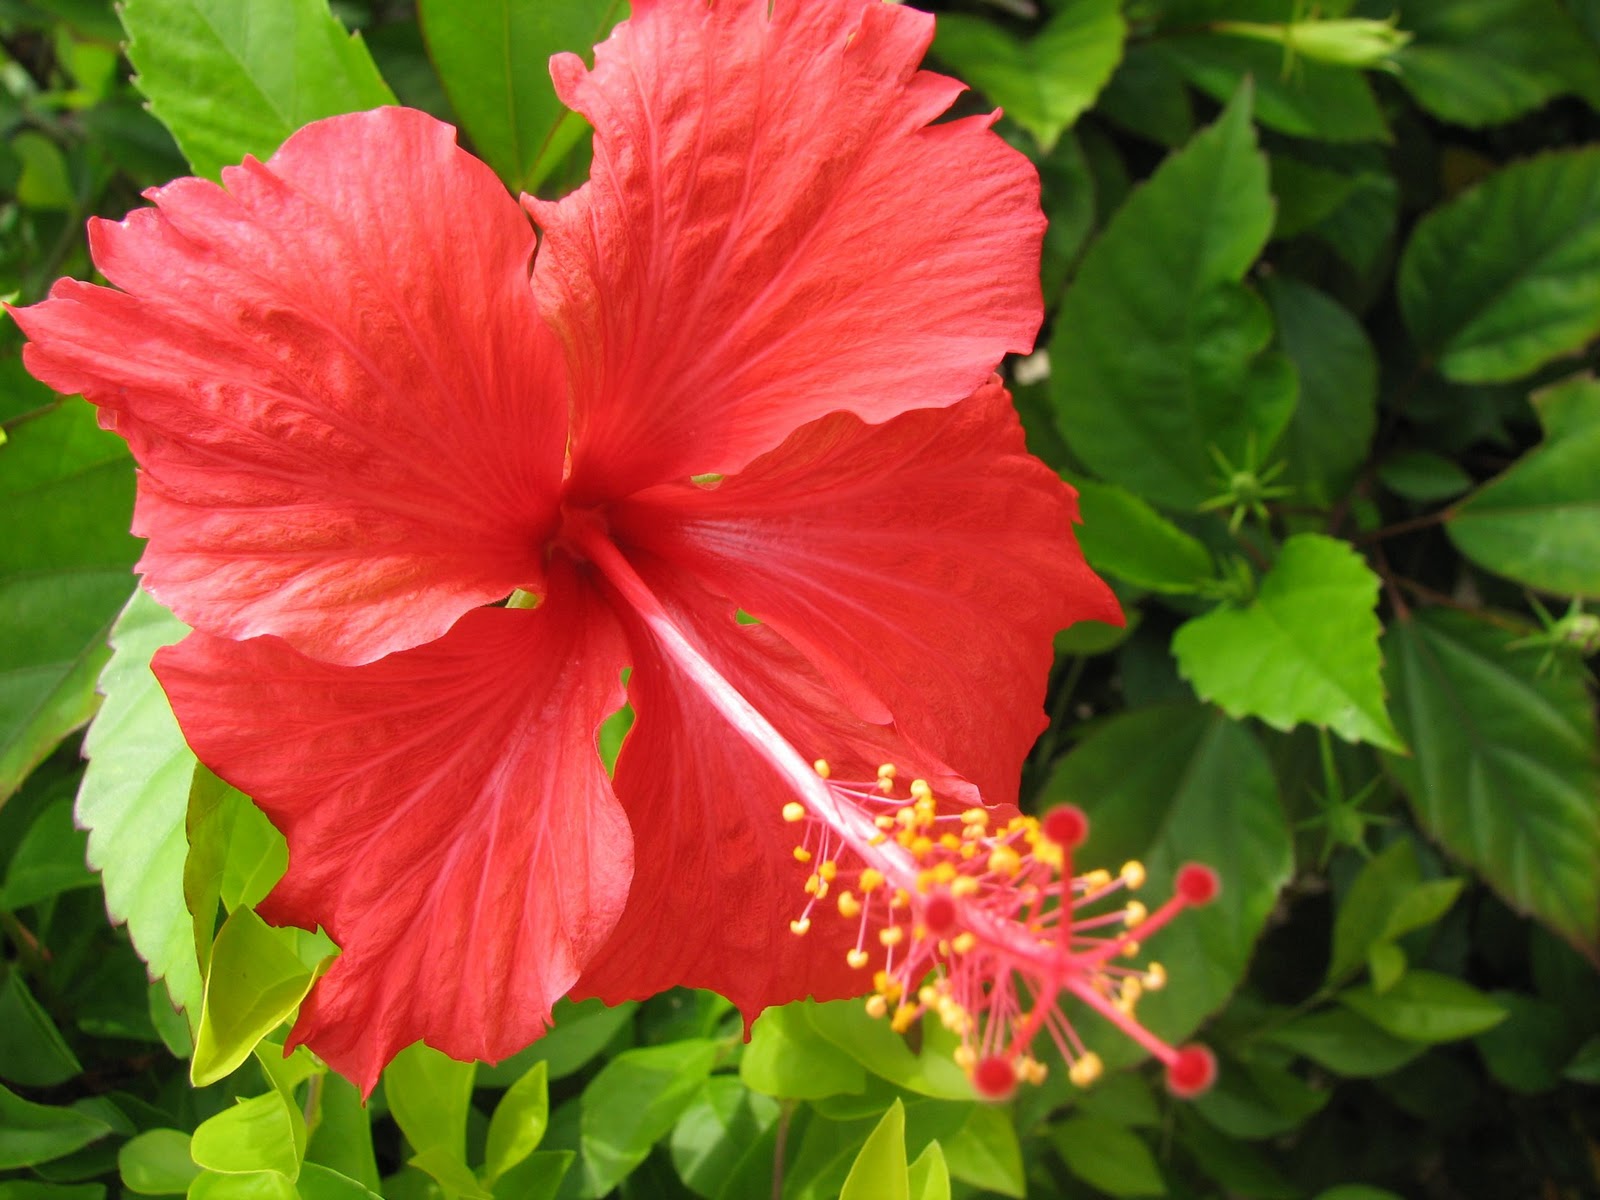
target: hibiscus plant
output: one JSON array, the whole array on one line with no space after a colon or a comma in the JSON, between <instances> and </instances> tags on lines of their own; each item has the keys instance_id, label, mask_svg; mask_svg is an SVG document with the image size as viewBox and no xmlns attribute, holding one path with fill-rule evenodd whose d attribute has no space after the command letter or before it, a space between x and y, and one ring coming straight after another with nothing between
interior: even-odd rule
<instances>
[{"instance_id":1,"label":"hibiscus plant","mask_svg":"<svg viewBox=\"0 0 1600 1200\"><path fill-rule=\"evenodd\" d=\"M1397 6L1203 0L731 0L0 0L0 484L8 516L0 575L0 1198L323 1198L1159 1196L1326 1200L1591 1194L1600 1188L1600 745L1591 662L1599 652L1600 382L1600 12L1565 0L1405 0Z\"/></svg>"}]
</instances>

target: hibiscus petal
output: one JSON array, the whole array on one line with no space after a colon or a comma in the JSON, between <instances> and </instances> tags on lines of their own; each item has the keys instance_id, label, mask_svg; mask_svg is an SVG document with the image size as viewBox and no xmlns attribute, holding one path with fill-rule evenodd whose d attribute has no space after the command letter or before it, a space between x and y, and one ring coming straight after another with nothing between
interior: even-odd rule
<instances>
[{"instance_id":1,"label":"hibiscus petal","mask_svg":"<svg viewBox=\"0 0 1600 1200\"><path fill-rule=\"evenodd\" d=\"M877 427L840 413L810 425L742 472L708 488L679 483L650 489L612 512L618 542L644 548L696 573L707 586L738 603L802 651L861 716L876 722L893 718L901 730L976 784L990 803L1014 801L1022 759L1046 721L1041 708L1056 630L1087 618L1121 623L1116 599L1084 562L1070 530L1076 511L1074 492L1027 451L1006 391L994 382L951 409L914 411Z\"/></svg>"},{"instance_id":2,"label":"hibiscus petal","mask_svg":"<svg viewBox=\"0 0 1600 1200\"><path fill-rule=\"evenodd\" d=\"M612 495L695 473L732 473L812 418L843 409L876 423L913 407L952 405L981 384L1005 352L1028 350L1042 315L1037 262L1043 227L1036 172L978 116L930 126L962 89L955 81L916 69L934 31L931 16L876 0L645 0L597 51L592 72L571 54L552 61L560 96L596 126L591 182L557 204L526 200L546 235L533 276L541 307L565 341L575 388L574 480L579 492Z\"/></svg>"},{"instance_id":3,"label":"hibiscus petal","mask_svg":"<svg viewBox=\"0 0 1600 1200\"><path fill-rule=\"evenodd\" d=\"M637 662L627 690L637 718L616 764L615 789L636 830L635 872L627 906L614 932L580 979L574 993L616 1003L677 986L708 987L731 999L751 1021L764 1007L807 996L826 999L862 994L871 980L846 964L845 954L857 940L858 922L840 917L830 901L818 906L809 933L798 938L789 927L807 903L804 883L812 868L794 859L797 830L780 815L794 795L771 763L736 734L699 688L656 648L641 625L629 628ZM640 555L632 561L687 638L806 760L825 756L838 779L874 780L878 764L894 761L906 776L921 775L959 806L978 802L973 789L889 727L865 723L848 711L801 655L768 628L736 625L732 608L668 565Z\"/></svg>"},{"instance_id":4,"label":"hibiscus petal","mask_svg":"<svg viewBox=\"0 0 1600 1200\"><path fill-rule=\"evenodd\" d=\"M622 911L632 867L631 833L596 752L595 727L622 703L620 671L627 655L620 630L600 599L563 572L538 611L487 609L471 613L437 643L355 668L316 662L274 638L237 643L197 633L158 655L154 666L193 748L218 774L251 795L288 838L289 870L260 910L272 922L325 927L343 951L303 1007L294 1035L369 1092L387 1060L418 1038L456 1058L497 1060L521 1048L545 1030L553 1001L568 990Z\"/></svg>"},{"instance_id":5,"label":"hibiscus petal","mask_svg":"<svg viewBox=\"0 0 1600 1200\"><path fill-rule=\"evenodd\" d=\"M64 280L43 304L14 313L31 340L24 359L32 373L62 392L81 392L102 408L101 422L127 439L142 468L133 531L150 539L140 567L150 591L196 628L235 639L275 633L312 657L355 664L434 639L469 609L541 580L538 541L552 525L566 439L567 403L560 348L538 318L527 278L535 238L529 222L486 166L455 146L453 128L418 112L386 109L316 122L292 136L271 159L224 170L224 186L187 178L148 193L156 207L90 225L95 263L121 291Z\"/></svg>"}]
</instances>

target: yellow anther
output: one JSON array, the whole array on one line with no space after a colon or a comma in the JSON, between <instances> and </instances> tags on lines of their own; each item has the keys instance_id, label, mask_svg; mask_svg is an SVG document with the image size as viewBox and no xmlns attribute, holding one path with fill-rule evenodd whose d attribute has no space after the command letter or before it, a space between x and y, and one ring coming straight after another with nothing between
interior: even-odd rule
<instances>
[{"instance_id":1,"label":"yellow anther","mask_svg":"<svg viewBox=\"0 0 1600 1200\"><path fill-rule=\"evenodd\" d=\"M898 945L904 940L905 934L904 927L893 925L884 928L879 931L878 940L885 947L892 947Z\"/></svg>"},{"instance_id":2,"label":"yellow anther","mask_svg":"<svg viewBox=\"0 0 1600 1200\"><path fill-rule=\"evenodd\" d=\"M906 1005L897 1007L891 1020L891 1029L897 1033L905 1033L918 1015L917 1007Z\"/></svg>"},{"instance_id":3,"label":"yellow anther","mask_svg":"<svg viewBox=\"0 0 1600 1200\"><path fill-rule=\"evenodd\" d=\"M846 918L853 918L859 916L862 906L859 901L849 890L840 893L837 899L837 907L840 915Z\"/></svg>"},{"instance_id":4,"label":"yellow anther","mask_svg":"<svg viewBox=\"0 0 1600 1200\"><path fill-rule=\"evenodd\" d=\"M961 814L961 820L964 825L980 828L987 826L989 819L988 811L979 807L974 807L966 810Z\"/></svg>"},{"instance_id":5,"label":"yellow anther","mask_svg":"<svg viewBox=\"0 0 1600 1200\"><path fill-rule=\"evenodd\" d=\"M909 893L903 888L897 888L894 893L891 899L891 908L898 909L910 908L911 898Z\"/></svg>"},{"instance_id":6,"label":"yellow anther","mask_svg":"<svg viewBox=\"0 0 1600 1200\"><path fill-rule=\"evenodd\" d=\"M802 846L796 846L793 851L793 856L797 862L806 863L812 860L812 854L809 850Z\"/></svg>"},{"instance_id":7,"label":"yellow anther","mask_svg":"<svg viewBox=\"0 0 1600 1200\"><path fill-rule=\"evenodd\" d=\"M939 845L943 848L950 851L956 851L960 849L962 843L960 837L953 833L943 833L939 839Z\"/></svg>"},{"instance_id":8,"label":"yellow anther","mask_svg":"<svg viewBox=\"0 0 1600 1200\"><path fill-rule=\"evenodd\" d=\"M867 1013L874 1018L881 1018L887 1015L888 1009L888 1002L882 994L875 994L868 997L865 1004Z\"/></svg>"},{"instance_id":9,"label":"yellow anther","mask_svg":"<svg viewBox=\"0 0 1600 1200\"><path fill-rule=\"evenodd\" d=\"M784 804L782 811L783 819L787 822L793 823L802 821L806 815L806 810L800 802L791 801Z\"/></svg>"},{"instance_id":10,"label":"yellow anther","mask_svg":"<svg viewBox=\"0 0 1600 1200\"><path fill-rule=\"evenodd\" d=\"M847 952L846 959L849 966L853 969L862 969L866 967L870 957L867 951L860 949L853 949Z\"/></svg>"},{"instance_id":11,"label":"yellow anther","mask_svg":"<svg viewBox=\"0 0 1600 1200\"><path fill-rule=\"evenodd\" d=\"M966 898L977 894L981 888L979 881L974 877L969 875L958 875L950 881L949 887L952 895L958 898ZM953 870L953 864L948 864Z\"/></svg>"},{"instance_id":12,"label":"yellow anther","mask_svg":"<svg viewBox=\"0 0 1600 1200\"><path fill-rule=\"evenodd\" d=\"M1148 910L1144 904L1136 900L1130 900L1124 910L1124 920L1126 925L1130 929L1143 923L1148 918Z\"/></svg>"},{"instance_id":13,"label":"yellow anther","mask_svg":"<svg viewBox=\"0 0 1600 1200\"><path fill-rule=\"evenodd\" d=\"M1009 845L1002 844L996 846L991 852L988 858L988 870L1008 876L1014 876L1021 868L1021 856Z\"/></svg>"},{"instance_id":14,"label":"yellow anther","mask_svg":"<svg viewBox=\"0 0 1600 1200\"><path fill-rule=\"evenodd\" d=\"M1164 967L1161 963L1153 961L1147 965L1143 978L1144 987L1148 991L1159 991L1164 987L1167 981L1167 974Z\"/></svg>"},{"instance_id":15,"label":"yellow anther","mask_svg":"<svg viewBox=\"0 0 1600 1200\"><path fill-rule=\"evenodd\" d=\"M1121 880L1128 888L1136 890L1142 887L1146 879L1146 872L1142 863L1136 860L1131 860L1123 865L1119 873Z\"/></svg>"},{"instance_id":16,"label":"yellow anther","mask_svg":"<svg viewBox=\"0 0 1600 1200\"><path fill-rule=\"evenodd\" d=\"M862 870L859 876L858 883L860 889L863 894L869 894L884 884L884 875L876 869L868 867Z\"/></svg>"},{"instance_id":17,"label":"yellow anther","mask_svg":"<svg viewBox=\"0 0 1600 1200\"><path fill-rule=\"evenodd\" d=\"M926 780L919 778L913 780L909 788L910 795L917 800L932 800L933 792Z\"/></svg>"},{"instance_id":18,"label":"yellow anther","mask_svg":"<svg viewBox=\"0 0 1600 1200\"><path fill-rule=\"evenodd\" d=\"M881 780L887 779L892 780L895 778L897 771L894 763L884 763L877 768L877 778Z\"/></svg>"},{"instance_id":19,"label":"yellow anther","mask_svg":"<svg viewBox=\"0 0 1600 1200\"><path fill-rule=\"evenodd\" d=\"M893 782L892 778L884 777L880 777L877 782L878 791L887 796L893 794Z\"/></svg>"},{"instance_id":20,"label":"yellow anther","mask_svg":"<svg viewBox=\"0 0 1600 1200\"><path fill-rule=\"evenodd\" d=\"M805 892L809 895L817 895L822 882L820 876L813 872L807 879L804 886Z\"/></svg>"},{"instance_id":21,"label":"yellow anther","mask_svg":"<svg viewBox=\"0 0 1600 1200\"><path fill-rule=\"evenodd\" d=\"M975 842L969 842L961 848L961 857L965 860L970 860L976 856L977 850L977 846Z\"/></svg>"},{"instance_id":22,"label":"yellow anther","mask_svg":"<svg viewBox=\"0 0 1600 1200\"><path fill-rule=\"evenodd\" d=\"M1025 1056L1016 1063L1019 1077L1025 1082L1037 1086L1044 1083L1048 1075L1048 1067L1030 1056Z\"/></svg>"},{"instance_id":23,"label":"yellow anther","mask_svg":"<svg viewBox=\"0 0 1600 1200\"><path fill-rule=\"evenodd\" d=\"M923 985L918 992L918 1002L927 1007L934 1007L939 1000L937 989L930 985Z\"/></svg>"},{"instance_id":24,"label":"yellow anther","mask_svg":"<svg viewBox=\"0 0 1600 1200\"><path fill-rule=\"evenodd\" d=\"M1143 986L1139 977L1131 976L1125 978L1122 982L1117 1000L1117 1006L1126 1013L1131 1012L1143 993Z\"/></svg>"},{"instance_id":25,"label":"yellow anther","mask_svg":"<svg viewBox=\"0 0 1600 1200\"><path fill-rule=\"evenodd\" d=\"M804 936L808 931L811 925L810 918L799 918L790 922L790 928L792 933L797 936Z\"/></svg>"},{"instance_id":26,"label":"yellow anther","mask_svg":"<svg viewBox=\"0 0 1600 1200\"><path fill-rule=\"evenodd\" d=\"M935 843L925 835L920 835L913 838L909 847L913 855L920 859L925 857L931 852Z\"/></svg>"},{"instance_id":27,"label":"yellow anther","mask_svg":"<svg viewBox=\"0 0 1600 1200\"><path fill-rule=\"evenodd\" d=\"M903 994L904 989L902 984L897 980L890 977L886 971L880 970L874 973L873 981L875 990L880 994L892 1000L897 999Z\"/></svg>"},{"instance_id":28,"label":"yellow anther","mask_svg":"<svg viewBox=\"0 0 1600 1200\"><path fill-rule=\"evenodd\" d=\"M908 830L917 823L917 814L911 806L899 808L895 815L896 822L902 827Z\"/></svg>"},{"instance_id":29,"label":"yellow anther","mask_svg":"<svg viewBox=\"0 0 1600 1200\"><path fill-rule=\"evenodd\" d=\"M877 828L881 830L888 831L893 829L896 823L894 815L890 814L880 814L874 818L874 823Z\"/></svg>"},{"instance_id":30,"label":"yellow anther","mask_svg":"<svg viewBox=\"0 0 1600 1200\"><path fill-rule=\"evenodd\" d=\"M1060 868L1065 865L1065 856L1061 847L1046 839L1040 841L1033 851L1036 860L1047 867Z\"/></svg>"},{"instance_id":31,"label":"yellow anther","mask_svg":"<svg viewBox=\"0 0 1600 1200\"><path fill-rule=\"evenodd\" d=\"M814 770L818 776L824 779L830 778L831 774L831 768L828 762L824 759L817 759L813 764Z\"/></svg>"},{"instance_id":32,"label":"yellow anther","mask_svg":"<svg viewBox=\"0 0 1600 1200\"><path fill-rule=\"evenodd\" d=\"M1121 952L1124 957L1131 958L1137 957L1141 948L1140 943L1136 940L1129 940L1124 942L1121 948Z\"/></svg>"},{"instance_id":33,"label":"yellow anther","mask_svg":"<svg viewBox=\"0 0 1600 1200\"><path fill-rule=\"evenodd\" d=\"M955 1049L952 1056L956 1064L964 1070L971 1071L976 1064L977 1058L976 1051L970 1045L962 1044Z\"/></svg>"},{"instance_id":34,"label":"yellow anther","mask_svg":"<svg viewBox=\"0 0 1600 1200\"><path fill-rule=\"evenodd\" d=\"M934 866L932 873L936 882L948 885L954 881L958 873L953 863L946 861L941 861Z\"/></svg>"},{"instance_id":35,"label":"yellow anther","mask_svg":"<svg viewBox=\"0 0 1600 1200\"><path fill-rule=\"evenodd\" d=\"M889 840L887 834L880 832L872 835L868 840L868 844L874 847L883 845Z\"/></svg>"},{"instance_id":36,"label":"yellow anther","mask_svg":"<svg viewBox=\"0 0 1600 1200\"><path fill-rule=\"evenodd\" d=\"M1087 873L1082 877L1087 888L1092 891L1097 891L1110 885L1112 877L1109 871L1102 869L1097 869Z\"/></svg>"},{"instance_id":37,"label":"yellow anther","mask_svg":"<svg viewBox=\"0 0 1600 1200\"><path fill-rule=\"evenodd\" d=\"M1100 1058L1092 1052L1087 1052L1082 1055L1069 1067L1068 1076L1072 1083L1081 1088L1087 1087L1098 1079L1103 1073L1103 1064Z\"/></svg>"},{"instance_id":38,"label":"yellow anther","mask_svg":"<svg viewBox=\"0 0 1600 1200\"><path fill-rule=\"evenodd\" d=\"M831 860L825 860L819 864L818 872L824 881L832 882L836 878L837 870L837 865L835 861Z\"/></svg>"},{"instance_id":39,"label":"yellow anther","mask_svg":"<svg viewBox=\"0 0 1600 1200\"><path fill-rule=\"evenodd\" d=\"M964 955L970 953L977 947L977 936L970 931L963 931L951 939L951 948L957 954Z\"/></svg>"}]
</instances>

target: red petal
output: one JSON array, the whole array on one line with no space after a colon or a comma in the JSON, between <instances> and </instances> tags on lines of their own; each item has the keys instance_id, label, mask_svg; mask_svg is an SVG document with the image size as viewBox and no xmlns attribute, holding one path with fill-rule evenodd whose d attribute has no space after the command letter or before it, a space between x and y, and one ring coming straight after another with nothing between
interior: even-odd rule
<instances>
[{"instance_id":1,"label":"red petal","mask_svg":"<svg viewBox=\"0 0 1600 1200\"><path fill-rule=\"evenodd\" d=\"M805 427L776 450L711 489L681 483L653 488L613 512L616 537L694 571L705 583L767 623L807 656L864 719L888 721L974 783L991 804L1014 800L1021 761L1046 721L1041 709L1055 631L1079 619L1121 620L1115 598L1085 564L1069 527L1077 512L1072 490L1025 450L1021 430L1005 390L994 383L951 409L916 411L874 427L841 413Z\"/></svg>"},{"instance_id":2,"label":"red petal","mask_svg":"<svg viewBox=\"0 0 1600 1200\"><path fill-rule=\"evenodd\" d=\"M29 370L61 392L82 392L102 409L102 423L126 437L142 468L134 529L151 540L140 567L150 590L191 625L227 637L277 634L307 654L331 661L360 663L439 636L465 611L541 579L537 542L552 523L566 437L567 403L558 346L538 317L526 277L534 240L530 223L487 168L454 145L454 129L418 112L386 109L316 122L292 136L271 160L224 170L225 188L188 178L149 193L156 207L90 226L96 265L121 291L62 280L46 302L15 314L33 342L24 353Z\"/></svg>"},{"instance_id":3,"label":"red petal","mask_svg":"<svg viewBox=\"0 0 1600 1200\"><path fill-rule=\"evenodd\" d=\"M738 1005L750 1021L765 1007L809 995L825 1000L870 990L870 978L846 965L845 954L855 943L858 922L840 917L830 901L818 905L809 933L799 938L788 927L806 905L804 882L811 869L793 859L797 827L782 820L783 804L794 797L770 764L736 734L695 685L655 650L643 629L629 634L637 655L628 695L638 717L616 765L615 789L638 834L634 879L626 909L613 934L579 981L574 994L598 996L609 1003L651 995L678 985L715 989ZM847 712L810 665L769 628L736 625L732 609L665 564L640 556L634 564L673 615L689 640L804 757L827 757L837 778L874 779L878 764L895 761L905 776L922 775L954 803L975 803L973 789L887 727L867 724Z\"/></svg>"},{"instance_id":4,"label":"red petal","mask_svg":"<svg viewBox=\"0 0 1600 1200\"><path fill-rule=\"evenodd\" d=\"M592 72L571 54L552 60L558 92L596 126L592 181L557 204L528 201L546 235L534 273L542 308L565 339L576 390L574 479L594 499L665 480L738 469L810 419L843 409L876 423L913 407L954 404L981 384L1005 352L1029 349L1042 315L1037 258L1044 225L1034 168L988 129L992 118L976 117L930 126L962 89L955 81L916 69L934 29L929 15L874 0L648 0L597 49Z\"/></svg>"},{"instance_id":5,"label":"red petal","mask_svg":"<svg viewBox=\"0 0 1600 1200\"><path fill-rule=\"evenodd\" d=\"M355 668L315 662L274 638L236 643L198 633L158 655L154 665L199 758L254 798L289 839L289 871L261 908L270 921L325 928L343 951L304 1006L294 1035L369 1091L392 1054L420 1038L455 1058L496 1060L518 1050L544 1031L553 1001L567 991L622 911L632 867L631 833L595 750L595 727L623 701L619 673L627 655L619 628L599 598L563 573L538 611L478 609L435 644Z\"/></svg>"}]
</instances>

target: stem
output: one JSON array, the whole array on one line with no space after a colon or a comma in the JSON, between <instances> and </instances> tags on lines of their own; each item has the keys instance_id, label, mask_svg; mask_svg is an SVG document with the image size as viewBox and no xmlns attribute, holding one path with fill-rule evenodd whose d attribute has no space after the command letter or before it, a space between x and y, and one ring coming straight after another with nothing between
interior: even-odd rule
<instances>
[{"instance_id":1,"label":"stem","mask_svg":"<svg viewBox=\"0 0 1600 1200\"><path fill-rule=\"evenodd\" d=\"M796 1102L792 1100L785 1100L782 1105L775 1138L773 1168L772 1200L782 1200L785 1163L786 1141Z\"/></svg>"},{"instance_id":2,"label":"stem","mask_svg":"<svg viewBox=\"0 0 1600 1200\"><path fill-rule=\"evenodd\" d=\"M1364 545L1434 526L1447 519L1453 510L1447 508L1398 522L1371 532L1358 535L1352 539L1357 545Z\"/></svg>"}]
</instances>

